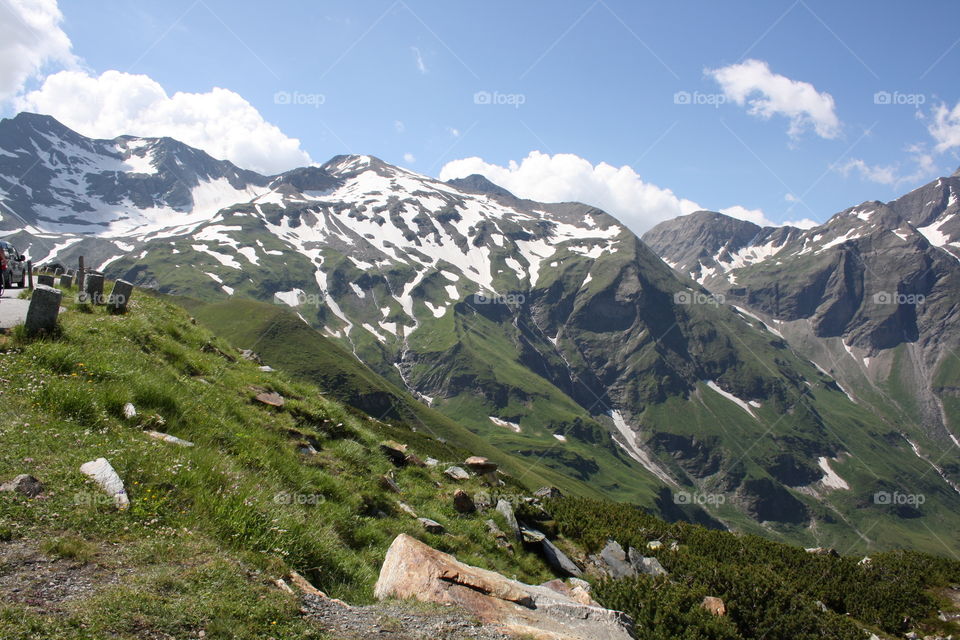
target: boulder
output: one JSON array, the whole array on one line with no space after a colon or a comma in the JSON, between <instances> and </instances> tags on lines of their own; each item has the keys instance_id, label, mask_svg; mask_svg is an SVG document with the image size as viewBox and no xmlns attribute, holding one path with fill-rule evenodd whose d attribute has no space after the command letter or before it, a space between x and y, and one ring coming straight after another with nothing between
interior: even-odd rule
<instances>
[{"instance_id":1,"label":"boulder","mask_svg":"<svg viewBox=\"0 0 960 640\"><path fill-rule=\"evenodd\" d=\"M725 604L722 599L718 598L719 597L705 596L701 604L702 608L715 616L726 616L726 609Z\"/></svg>"},{"instance_id":2,"label":"boulder","mask_svg":"<svg viewBox=\"0 0 960 640\"><path fill-rule=\"evenodd\" d=\"M129 500L122 480L107 460L101 457L93 461L85 463L80 467L80 471L94 480L108 495L112 497L116 506L121 509L125 509L129 507Z\"/></svg>"},{"instance_id":3,"label":"boulder","mask_svg":"<svg viewBox=\"0 0 960 640\"><path fill-rule=\"evenodd\" d=\"M633 623L627 614L580 602L568 595L547 586L528 585L505 577L497 573L463 564L450 555L438 551L402 533L393 542L387 552L374 592L375 597L381 600L388 598L414 598L422 602L459 606L485 623L511 635L558 640L628 640L632 639Z\"/></svg>"},{"instance_id":4,"label":"boulder","mask_svg":"<svg viewBox=\"0 0 960 640\"><path fill-rule=\"evenodd\" d=\"M470 494L461 489L457 489L453 495L453 505L456 511L460 513L467 514L472 513L476 511L476 506Z\"/></svg>"},{"instance_id":5,"label":"boulder","mask_svg":"<svg viewBox=\"0 0 960 640\"><path fill-rule=\"evenodd\" d=\"M541 543L541 547L545 558L550 566L557 571L565 573L571 576L578 577L582 575L580 568L549 540L545 536Z\"/></svg>"},{"instance_id":6,"label":"boulder","mask_svg":"<svg viewBox=\"0 0 960 640\"><path fill-rule=\"evenodd\" d=\"M635 548L630 547L628 553L628 558L631 565L638 573L655 577L668 575L668 573L656 557L643 557Z\"/></svg>"},{"instance_id":7,"label":"boulder","mask_svg":"<svg viewBox=\"0 0 960 640\"><path fill-rule=\"evenodd\" d=\"M43 485L38 479L28 474L20 474L11 480L0 485L0 492L17 492L28 497L35 497L43 491Z\"/></svg>"},{"instance_id":8,"label":"boulder","mask_svg":"<svg viewBox=\"0 0 960 640\"><path fill-rule=\"evenodd\" d=\"M496 511L503 516L510 531L513 535L514 539L519 542L523 541L522 533L521 531L511 504L507 501L503 499L499 499L496 506Z\"/></svg>"},{"instance_id":9,"label":"boulder","mask_svg":"<svg viewBox=\"0 0 960 640\"><path fill-rule=\"evenodd\" d=\"M438 535L443 534L445 530L443 526L439 523L429 518L422 517L417 519L419 522L428 533L436 534Z\"/></svg>"},{"instance_id":10,"label":"boulder","mask_svg":"<svg viewBox=\"0 0 960 640\"><path fill-rule=\"evenodd\" d=\"M600 553L600 558L605 566L610 576L614 578L632 577L636 575L636 572L627 559L627 556L622 547L615 540L608 540L605 546Z\"/></svg>"},{"instance_id":11,"label":"boulder","mask_svg":"<svg viewBox=\"0 0 960 640\"><path fill-rule=\"evenodd\" d=\"M479 475L484 475L496 472L498 468L497 464L484 457L478 456L473 456L468 458L464 461L464 465L473 472Z\"/></svg>"},{"instance_id":12,"label":"boulder","mask_svg":"<svg viewBox=\"0 0 960 640\"><path fill-rule=\"evenodd\" d=\"M136 417L137 413L135 406L129 402L124 405L123 410L123 414L126 419L131 419Z\"/></svg>"},{"instance_id":13,"label":"boulder","mask_svg":"<svg viewBox=\"0 0 960 640\"><path fill-rule=\"evenodd\" d=\"M430 467L436 467L439 463L440 462L436 459L431 457L428 457L424 462L425 466Z\"/></svg>"},{"instance_id":14,"label":"boulder","mask_svg":"<svg viewBox=\"0 0 960 640\"><path fill-rule=\"evenodd\" d=\"M456 466L452 466L444 471L444 474L451 479L457 481L461 481L469 479L469 475L463 468Z\"/></svg>"}]
</instances>

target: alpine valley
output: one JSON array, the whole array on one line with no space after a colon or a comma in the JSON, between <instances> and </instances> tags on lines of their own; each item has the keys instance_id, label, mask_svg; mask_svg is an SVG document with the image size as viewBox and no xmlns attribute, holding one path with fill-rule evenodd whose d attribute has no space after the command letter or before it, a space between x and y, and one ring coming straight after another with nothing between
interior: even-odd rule
<instances>
[{"instance_id":1,"label":"alpine valley","mask_svg":"<svg viewBox=\"0 0 960 640\"><path fill-rule=\"evenodd\" d=\"M800 544L850 551L908 546L937 554L960 553L960 364L956 326L960 288L960 175L941 179L889 203L869 202L839 213L816 229L765 228L706 211L661 224L640 239L616 219L589 204L532 202L517 197L477 175L445 183L365 156L336 156L326 163L264 177L168 138L87 139L48 116L23 113L0 123L0 231L36 264L78 262L176 298L216 333L258 353L266 363L315 382L346 402L386 421L405 421L428 435L470 447L484 445L520 483L550 482L571 493L634 503L670 520L684 519Z\"/></svg>"}]
</instances>

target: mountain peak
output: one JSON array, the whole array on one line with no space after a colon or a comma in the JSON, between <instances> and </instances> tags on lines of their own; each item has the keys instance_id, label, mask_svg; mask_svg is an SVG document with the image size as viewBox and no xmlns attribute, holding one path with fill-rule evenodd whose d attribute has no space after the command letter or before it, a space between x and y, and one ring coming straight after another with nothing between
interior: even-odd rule
<instances>
[{"instance_id":1,"label":"mountain peak","mask_svg":"<svg viewBox=\"0 0 960 640\"><path fill-rule=\"evenodd\" d=\"M375 156L356 154L335 155L320 168L335 177L344 178L355 176L370 170L385 176L393 175L397 170Z\"/></svg>"},{"instance_id":2,"label":"mountain peak","mask_svg":"<svg viewBox=\"0 0 960 640\"><path fill-rule=\"evenodd\" d=\"M452 179L447 181L448 184L457 188L478 193L515 198L514 194L494 183L484 176L480 174L472 174L463 178Z\"/></svg>"}]
</instances>

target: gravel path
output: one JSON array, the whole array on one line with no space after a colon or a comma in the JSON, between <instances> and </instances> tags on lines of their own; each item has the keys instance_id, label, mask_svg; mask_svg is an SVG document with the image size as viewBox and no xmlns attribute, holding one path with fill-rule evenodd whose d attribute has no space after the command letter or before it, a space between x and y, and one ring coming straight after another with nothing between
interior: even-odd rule
<instances>
[{"instance_id":1,"label":"gravel path","mask_svg":"<svg viewBox=\"0 0 960 640\"><path fill-rule=\"evenodd\" d=\"M329 599L307 595L303 597L301 612L325 631L345 640L457 640L461 639L478 640L511 640L511 636L504 635L490 627L482 625L461 609L452 607L446 610L400 602L387 602L361 607L346 607Z\"/></svg>"}]
</instances>

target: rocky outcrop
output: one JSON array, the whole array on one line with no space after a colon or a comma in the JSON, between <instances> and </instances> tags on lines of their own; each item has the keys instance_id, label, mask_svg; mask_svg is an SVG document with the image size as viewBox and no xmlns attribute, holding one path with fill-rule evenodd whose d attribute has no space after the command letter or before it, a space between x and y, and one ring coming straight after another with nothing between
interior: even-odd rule
<instances>
[{"instance_id":1,"label":"rocky outcrop","mask_svg":"<svg viewBox=\"0 0 960 640\"><path fill-rule=\"evenodd\" d=\"M565 593L554 585L530 585L506 578L498 573L464 564L447 554L438 551L402 533L392 543L386 555L374 592L375 598L414 598L421 601L462 607L485 623L516 636L526 635L547 640L628 640L633 638L633 623L626 614L582 602L582 594Z\"/></svg>"}]
</instances>

